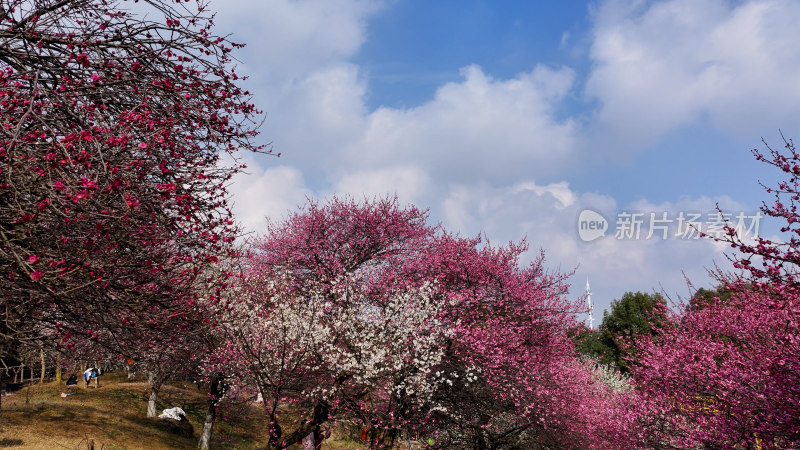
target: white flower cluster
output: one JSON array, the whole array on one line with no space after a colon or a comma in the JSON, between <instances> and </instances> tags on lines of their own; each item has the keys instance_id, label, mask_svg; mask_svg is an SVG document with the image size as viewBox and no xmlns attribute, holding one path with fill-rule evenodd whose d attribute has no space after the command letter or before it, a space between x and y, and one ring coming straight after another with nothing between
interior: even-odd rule
<instances>
[{"instance_id":1,"label":"white flower cluster","mask_svg":"<svg viewBox=\"0 0 800 450\"><path fill-rule=\"evenodd\" d=\"M330 328L331 338L323 344L321 355L329 368L334 368L340 374L352 377L353 382L360 385L373 386L390 379L395 380L394 392L405 391L406 394L419 396L432 393L432 386L427 385L431 369L440 362L443 354L442 345L448 334L445 326L437 317L441 305L435 300L433 286L425 285L419 288L411 288L402 292L395 292L382 304L371 300L362 293L354 292L351 287L339 298L346 298L341 307L334 308L329 321L323 325Z\"/></svg>"},{"instance_id":2,"label":"white flower cluster","mask_svg":"<svg viewBox=\"0 0 800 450\"><path fill-rule=\"evenodd\" d=\"M632 387L629 375L621 374L618 369L609 364L605 364L588 357L581 358L581 362L589 366L595 378L608 387L612 392L617 393L629 392Z\"/></svg>"},{"instance_id":3,"label":"white flower cluster","mask_svg":"<svg viewBox=\"0 0 800 450\"><path fill-rule=\"evenodd\" d=\"M341 387L334 383L322 384L320 380L345 380L352 385L370 389L377 387L390 391L423 397L431 395L436 387L430 372L443 358L443 345L450 333L437 316L442 306L435 296L435 286L428 284L391 293L375 298L359 290L360 283L353 279L343 278L328 286L306 287L304 298L289 298L281 293L280 284L289 280L271 281L262 276L253 276L236 289L236 299L229 299L223 306L223 319L233 350L243 369L250 372L250 378L262 392L281 386L291 385L304 396L334 401Z\"/></svg>"},{"instance_id":4,"label":"white flower cluster","mask_svg":"<svg viewBox=\"0 0 800 450\"><path fill-rule=\"evenodd\" d=\"M435 371L433 383L436 385L442 385L453 386L454 381L457 379L463 379L463 383L466 387L477 381L481 372L481 368L473 365L468 366L458 370L442 371Z\"/></svg>"}]
</instances>

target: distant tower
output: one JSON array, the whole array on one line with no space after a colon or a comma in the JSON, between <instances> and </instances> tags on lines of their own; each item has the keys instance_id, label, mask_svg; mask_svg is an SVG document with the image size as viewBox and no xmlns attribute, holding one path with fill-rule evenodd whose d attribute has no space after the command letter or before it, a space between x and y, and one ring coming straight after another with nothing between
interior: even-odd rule
<instances>
[{"instance_id":1,"label":"distant tower","mask_svg":"<svg viewBox=\"0 0 800 450\"><path fill-rule=\"evenodd\" d=\"M586 298L588 309L588 313L589 329L593 329L594 316L593 315L593 304L591 296L591 292L589 282L587 277L587 281L585 291Z\"/></svg>"}]
</instances>

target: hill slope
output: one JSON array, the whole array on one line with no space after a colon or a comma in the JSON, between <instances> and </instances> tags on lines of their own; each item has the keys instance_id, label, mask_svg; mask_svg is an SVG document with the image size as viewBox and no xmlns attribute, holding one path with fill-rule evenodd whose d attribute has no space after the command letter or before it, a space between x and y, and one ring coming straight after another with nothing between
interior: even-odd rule
<instances>
[{"instance_id":1,"label":"hill slope","mask_svg":"<svg viewBox=\"0 0 800 450\"><path fill-rule=\"evenodd\" d=\"M177 383L162 387L157 410L179 406L187 413L187 417L194 428L193 437L183 437L170 430L170 423L156 418L148 419L145 415L149 390L147 384L123 382L121 377L103 376L100 388L79 386L72 389L72 395L61 398L61 393L66 391L64 384L47 383L24 388L3 398L0 413L0 448L31 449L87 449L91 442L95 449L181 449L196 448L206 409L206 394L189 383ZM228 421L220 421L215 425L212 448L233 448L240 449L263 448L266 444L263 411L258 405L242 405L221 412Z\"/></svg>"}]
</instances>

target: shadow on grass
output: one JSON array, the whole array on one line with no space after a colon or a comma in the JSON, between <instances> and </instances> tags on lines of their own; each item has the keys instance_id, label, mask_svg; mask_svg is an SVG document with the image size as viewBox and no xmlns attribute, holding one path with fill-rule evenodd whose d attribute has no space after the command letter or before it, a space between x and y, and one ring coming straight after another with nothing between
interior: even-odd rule
<instances>
[{"instance_id":1,"label":"shadow on grass","mask_svg":"<svg viewBox=\"0 0 800 450\"><path fill-rule=\"evenodd\" d=\"M12 447L19 446L23 445L23 441L21 439L3 438L1 439L0 440L0 447Z\"/></svg>"},{"instance_id":2,"label":"shadow on grass","mask_svg":"<svg viewBox=\"0 0 800 450\"><path fill-rule=\"evenodd\" d=\"M55 442L76 449L71 439L85 435L90 436L97 448L104 446L106 450L150 448L168 449L195 448L201 431L207 407L206 393L192 386L167 385L162 388L157 405L157 414L163 409L179 406L184 410L193 428L192 437L176 433L175 424L157 419L145 417L149 390L145 383L107 383L98 389L73 389L70 396L60 397L65 388L61 385L46 385L33 391L30 403L25 403L25 397L12 397L12 402L7 405L4 397L1 422L5 431L0 433L0 448L32 448L32 442ZM237 403L220 408L212 439L212 447L221 450L261 449L267 444L263 407ZM86 450L85 442L79 448Z\"/></svg>"}]
</instances>

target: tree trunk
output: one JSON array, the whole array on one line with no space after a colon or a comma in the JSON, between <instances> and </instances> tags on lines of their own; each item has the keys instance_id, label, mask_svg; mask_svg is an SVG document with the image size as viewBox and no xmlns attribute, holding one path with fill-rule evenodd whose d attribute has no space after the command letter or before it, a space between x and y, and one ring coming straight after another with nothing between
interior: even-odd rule
<instances>
[{"instance_id":1,"label":"tree trunk","mask_svg":"<svg viewBox=\"0 0 800 450\"><path fill-rule=\"evenodd\" d=\"M299 427L293 432L284 438L277 437L274 441L271 448L278 448L283 449L299 441L302 441L307 438L309 434L313 434L312 438L306 442L314 442L314 446L318 445L315 438L320 435L320 426L329 420L330 406L324 402L320 402L315 405L311 420L306 421L301 423ZM273 418L275 422L277 428L277 420ZM322 439L319 440L321 444Z\"/></svg>"},{"instance_id":2,"label":"tree trunk","mask_svg":"<svg viewBox=\"0 0 800 450\"><path fill-rule=\"evenodd\" d=\"M211 438L215 421L216 411L216 404L210 401L209 404L200 440L198 446L199 449L204 450L208 450L209 448Z\"/></svg>"},{"instance_id":3,"label":"tree trunk","mask_svg":"<svg viewBox=\"0 0 800 450\"><path fill-rule=\"evenodd\" d=\"M62 361L62 357L60 351L56 356L55 380L56 383L61 383L62 381L62 366L61 368Z\"/></svg>"},{"instance_id":4,"label":"tree trunk","mask_svg":"<svg viewBox=\"0 0 800 450\"><path fill-rule=\"evenodd\" d=\"M156 378L152 376L153 381L151 385L151 390L148 402L147 413L147 417L156 417L156 405L158 397L158 393L161 387L162 381L154 379Z\"/></svg>"},{"instance_id":5,"label":"tree trunk","mask_svg":"<svg viewBox=\"0 0 800 450\"><path fill-rule=\"evenodd\" d=\"M200 440L198 444L198 449L209 449L214 424L216 415L216 410L218 403L226 391L226 386L224 382L224 374L219 372L209 381L208 396L208 408Z\"/></svg>"},{"instance_id":6,"label":"tree trunk","mask_svg":"<svg viewBox=\"0 0 800 450\"><path fill-rule=\"evenodd\" d=\"M487 444L486 442L485 433L483 429L477 426L474 430L474 450L488 450Z\"/></svg>"},{"instance_id":7,"label":"tree trunk","mask_svg":"<svg viewBox=\"0 0 800 450\"><path fill-rule=\"evenodd\" d=\"M44 384L46 368L46 363L44 350L40 347L40 356L41 368L40 379L39 384L42 385Z\"/></svg>"}]
</instances>

